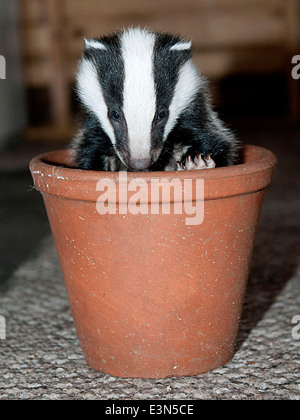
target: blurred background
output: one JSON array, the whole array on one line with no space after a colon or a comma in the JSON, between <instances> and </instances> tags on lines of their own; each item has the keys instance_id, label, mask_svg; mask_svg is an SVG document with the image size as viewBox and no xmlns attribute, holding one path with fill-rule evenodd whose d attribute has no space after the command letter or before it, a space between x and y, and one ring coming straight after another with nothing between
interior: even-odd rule
<instances>
[{"instance_id":1,"label":"blurred background","mask_svg":"<svg viewBox=\"0 0 300 420\"><path fill-rule=\"evenodd\" d=\"M125 0L0 0L1 26L0 52L7 60L7 81L1 83L1 144L7 143L7 135L21 127L25 128L21 141L45 141L49 142L68 141L74 132L76 102L73 88L75 79L77 61L82 51L83 37L95 37L131 25L147 26L152 29L179 33L193 41L196 61L199 67L210 79L216 107L227 117L251 118L256 117L298 117L300 109L299 84L291 78L292 56L300 53L299 26L299 0Z\"/></svg>"},{"instance_id":2,"label":"blurred background","mask_svg":"<svg viewBox=\"0 0 300 420\"><path fill-rule=\"evenodd\" d=\"M294 183L298 177L299 150L300 82L292 77L292 57L300 53L300 0L83 0L0 0L0 55L5 58L7 78L0 80L0 176L0 284L4 285L10 273L32 250L49 229L41 198L36 192L30 190L32 182L28 169L29 159L40 152L66 146L76 130L76 115L78 108L74 91L76 64L81 53L84 37L94 37L131 25L147 26L151 29L178 33L193 40L195 59L199 67L209 78L215 106L221 115L242 141L267 147L274 151L281 159L278 172L273 194L289 202L289 191L296 200L300 185Z\"/></svg>"}]
</instances>

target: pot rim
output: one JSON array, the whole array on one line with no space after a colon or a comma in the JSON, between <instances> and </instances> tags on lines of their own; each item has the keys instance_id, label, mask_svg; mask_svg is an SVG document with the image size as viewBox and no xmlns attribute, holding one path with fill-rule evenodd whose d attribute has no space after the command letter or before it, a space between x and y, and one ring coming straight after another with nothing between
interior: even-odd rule
<instances>
[{"instance_id":1,"label":"pot rim","mask_svg":"<svg viewBox=\"0 0 300 420\"><path fill-rule=\"evenodd\" d=\"M188 178L194 182L198 179L203 179L205 183L205 199L221 198L255 192L264 189L271 181L274 170L277 163L277 158L270 150L257 146L247 144L243 146L243 152L245 163L226 167L221 167L207 170L191 171L126 172L127 176L127 185L131 180L143 179L148 184L154 179L163 179L181 182ZM95 191L95 186L101 178L112 180L121 188L119 172L95 171L72 168L72 149L61 149L39 155L32 159L30 163L30 169L34 180L35 186L41 193L56 196L63 198L94 202L100 194ZM76 188L70 188L71 182ZM90 188L94 184L94 189Z\"/></svg>"}]
</instances>

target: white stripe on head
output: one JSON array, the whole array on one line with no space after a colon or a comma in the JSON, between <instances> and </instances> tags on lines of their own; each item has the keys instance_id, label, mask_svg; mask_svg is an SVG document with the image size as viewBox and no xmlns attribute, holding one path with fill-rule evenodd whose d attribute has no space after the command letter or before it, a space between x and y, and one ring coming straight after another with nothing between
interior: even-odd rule
<instances>
[{"instance_id":1,"label":"white stripe on head","mask_svg":"<svg viewBox=\"0 0 300 420\"><path fill-rule=\"evenodd\" d=\"M123 109L127 123L129 144L131 157L135 159L146 158L150 156L152 122L156 111L156 95L153 70L153 61L155 41L155 35L144 30L138 29L129 29L122 34L121 39L121 48L124 61L125 72L124 87L123 95L124 99Z\"/></svg>"},{"instance_id":2,"label":"white stripe on head","mask_svg":"<svg viewBox=\"0 0 300 420\"><path fill-rule=\"evenodd\" d=\"M77 90L80 97L83 103L89 110L93 112L100 122L103 129L109 137L113 144L115 144L115 137L114 130L108 118L108 111L107 106L105 102L100 83L95 66L90 60L83 59L80 64L79 70L77 78Z\"/></svg>"},{"instance_id":3,"label":"white stripe on head","mask_svg":"<svg viewBox=\"0 0 300 420\"><path fill-rule=\"evenodd\" d=\"M191 49L192 45L192 44L191 40L190 42L180 42L174 45L170 48L170 51L182 51Z\"/></svg>"},{"instance_id":4,"label":"white stripe on head","mask_svg":"<svg viewBox=\"0 0 300 420\"><path fill-rule=\"evenodd\" d=\"M166 140L171 131L175 126L178 119L182 113L189 105L193 100L197 94L202 83L202 80L194 64L189 60L181 67L179 71L179 75L172 100L169 109L169 117L165 127L164 136L164 141Z\"/></svg>"},{"instance_id":5,"label":"white stripe on head","mask_svg":"<svg viewBox=\"0 0 300 420\"><path fill-rule=\"evenodd\" d=\"M91 39L86 39L85 37L84 42L86 50L87 49L91 48L95 49L106 50L106 48L104 44L99 41Z\"/></svg>"}]
</instances>

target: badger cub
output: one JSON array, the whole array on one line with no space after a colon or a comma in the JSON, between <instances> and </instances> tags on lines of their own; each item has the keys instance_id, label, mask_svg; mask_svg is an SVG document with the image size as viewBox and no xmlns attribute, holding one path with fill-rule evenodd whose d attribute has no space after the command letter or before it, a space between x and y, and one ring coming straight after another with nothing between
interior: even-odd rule
<instances>
[{"instance_id":1,"label":"badger cub","mask_svg":"<svg viewBox=\"0 0 300 420\"><path fill-rule=\"evenodd\" d=\"M191 42L170 34L152 32L138 28L131 28L102 38L85 40L84 52L79 67L77 82L77 93L84 110L84 116L81 128L71 145L77 168L104 171L149 171L198 170L234 164L238 144L232 132L225 127L212 108L206 80L197 70L192 61L192 47Z\"/></svg>"}]
</instances>

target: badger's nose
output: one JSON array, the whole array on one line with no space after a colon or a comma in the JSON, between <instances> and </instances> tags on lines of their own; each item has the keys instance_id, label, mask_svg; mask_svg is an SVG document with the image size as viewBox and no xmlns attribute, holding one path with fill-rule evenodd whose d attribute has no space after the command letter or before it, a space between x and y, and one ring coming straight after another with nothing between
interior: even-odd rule
<instances>
[{"instance_id":1,"label":"badger's nose","mask_svg":"<svg viewBox=\"0 0 300 420\"><path fill-rule=\"evenodd\" d=\"M152 160L151 162L151 158L144 158L142 159L131 159L130 162L130 167L135 170L141 171L147 169L151 166Z\"/></svg>"}]
</instances>

